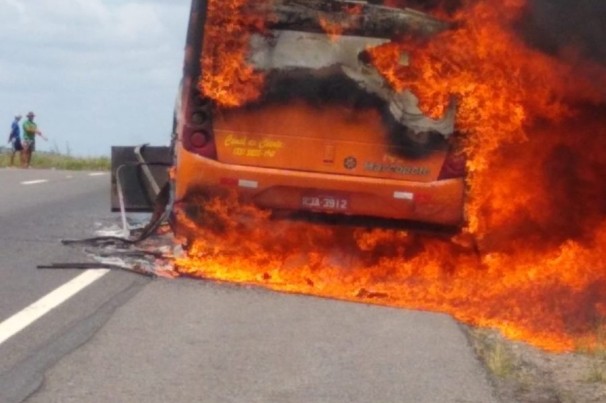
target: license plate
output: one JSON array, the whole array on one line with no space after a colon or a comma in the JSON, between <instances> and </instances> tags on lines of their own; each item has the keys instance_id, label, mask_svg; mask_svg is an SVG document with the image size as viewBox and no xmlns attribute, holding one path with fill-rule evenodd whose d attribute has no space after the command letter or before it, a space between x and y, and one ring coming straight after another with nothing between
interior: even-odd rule
<instances>
[{"instance_id":1,"label":"license plate","mask_svg":"<svg viewBox=\"0 0 606 403\"><path fill-rule=\"evenodd\" d=\"M301 204L303 208L314 210L335 211L345 211L349 209L349 201L347 198L338 196L321 195L319 196L303 196L301 200Z\"/></svg>"}]
</instances>

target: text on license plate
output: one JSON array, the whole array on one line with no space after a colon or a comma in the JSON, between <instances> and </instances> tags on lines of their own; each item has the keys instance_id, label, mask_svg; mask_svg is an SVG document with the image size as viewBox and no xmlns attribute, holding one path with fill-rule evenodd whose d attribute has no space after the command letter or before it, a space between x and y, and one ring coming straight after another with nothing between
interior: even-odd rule
<instances>
[{"instance_id":1,"label":"text on license plate","mask_svg":"<svg viewBox=\"0 0 606 403\"><path fill-rule=\"evenodd\" d=\"M338 211L344 211L349 209L349 200L343 197L327 196L303 196L301 200L302 207L310 209L316 209Z\"/></svg>"}]
</instances>

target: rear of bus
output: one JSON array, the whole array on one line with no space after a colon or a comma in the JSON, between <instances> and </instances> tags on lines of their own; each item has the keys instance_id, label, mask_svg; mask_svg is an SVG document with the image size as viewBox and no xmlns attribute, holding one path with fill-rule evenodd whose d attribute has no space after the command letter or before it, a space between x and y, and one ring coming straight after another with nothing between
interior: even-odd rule
<instances>
[{"instance_id":1,"label":"rear of bus","mask_svg":"<svg viewBox=\"0 0 606 403\"><path fill-rule=\"evenodd\" d=\"M364 217L456 227L463 223L465 161L454 147L455 103L451 104L440 119L430 119L418 109L416 96L409 91L395 91L370 63L367 50L406 35L429 37L449 27L444 23L414 10L391 8L359 1L273 0L193 0L188 33L182 90L176 113L175 169L172 175L176 203L195 220L194 207L205 200L233 194L242 202L273 211L311 214L329 217ZM397 62L404 66L410 62L404 53Z\"/></svg>"}]
</instances>

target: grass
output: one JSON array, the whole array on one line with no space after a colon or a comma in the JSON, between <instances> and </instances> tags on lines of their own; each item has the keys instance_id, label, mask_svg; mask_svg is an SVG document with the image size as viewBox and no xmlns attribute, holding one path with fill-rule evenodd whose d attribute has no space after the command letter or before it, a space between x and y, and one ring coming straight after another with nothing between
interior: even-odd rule
<instances>
[{"instance_id":1,"label":"grass","mask_svg":"<svg viewBox=\"0 0 606 403\"><path fill-rule=\"evenodd\" d=\"M492 374L500 378L511 378L516 369L516 359L504 342L497 339L486 337L487 335L477 334L479 343L476 344L476 349L478 354Z\"/></svg>"},{"instance_id":2,"label":"grass","mask_svg":"<svg viewBox=\"0 0 606 403\"><path fill-rule=\"evenodd\" d=\"M606 325L603 323L598 323L596 326L595 336L596 335L595 343L589 347L581 345L577 347L577 351L587 356L590 360L590 364L583 379L589 383L606 383Z\"/></svg>"},{"instance_id":3,"label":"grass","mask_svg":"<svg viewBox=\"0 0 606 403\"><path fill-rule=\"evenodd\" d=\"M590 383L606 383L606 369L604 363L600 361L596 360L592 360L588 369L584 377L584 381Z\"/></svg>"},{"instance_id":4,"label":"grass","mask_svg":"<svg viewBox=\"0 0 606 403\"><path fill-rule=\"evenodd\" d=\"M486 363L492 372L497 376L504 378L510 378L514 369L514 360L512 355L504 344L500 343L495 343L487 349Z\"/></svg>"},{"instance_id":5,"label":"grass","mask_svg":"<svg viewBox=\"0 0 606 403\"><path fill-rule=\"evenodd\" d=\"M87 157L89 158L75 157L55 152L41 152L35 152L32 158L31 167L41 169L79 170L105 171L110 170L111 162L108 157ZM0 152L0 167L8 167L10 163L10 151L5 149ZM17 154L14 161L18 164L19 158Z\"/></svg>"},{"instance_id":6,"label":"grass","mask_svg":"<svg viewBox=\"0 0 606 403\"><path fill-rule=\"evenodd\" d=\"M494 330L464 327L478 358L485 368L497 395L502 402L544 403L549 402L569 403L584 402L606 402L606 326L601 323L596 326L596 338L583 342L579 339L577 349L574 353L556 354L543 351L519 342L511 342Z\"/></svg>"}]
</instances>

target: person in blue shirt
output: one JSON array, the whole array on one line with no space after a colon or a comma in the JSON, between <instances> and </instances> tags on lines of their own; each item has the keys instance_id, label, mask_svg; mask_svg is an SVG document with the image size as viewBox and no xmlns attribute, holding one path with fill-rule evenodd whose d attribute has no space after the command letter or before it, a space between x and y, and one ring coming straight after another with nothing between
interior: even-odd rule
<instances>
[{"instance_id":1,"label":"person in blue shirt","mask_svg":"<svg viewBox=\"0 0 606 403\"><path fill-rule=\"evenodd\" d=\"M12 146L12 151L10 159L10 165L13 166L14 162L15 155L18 151L20 155L20 159L22 159L22 151L23 149L21 141L21 136L19 123L21 119L21 115L17 115L12 123L8 141Z\"/></svg>"}]
</instances>

